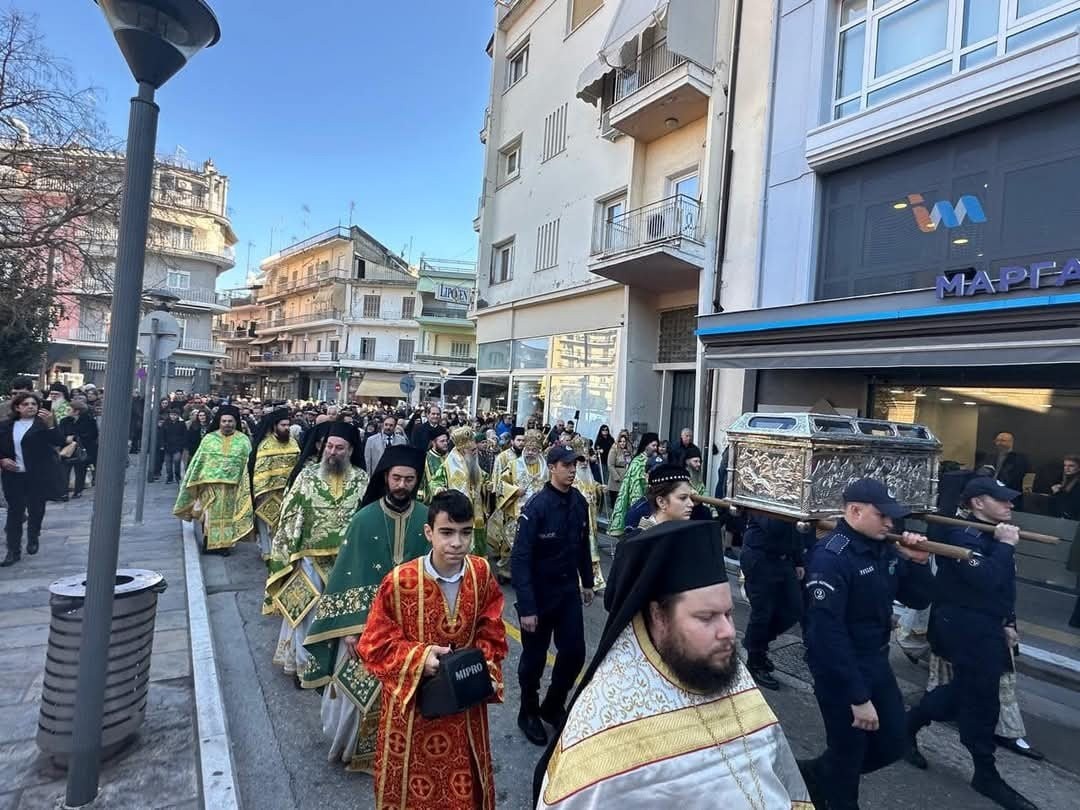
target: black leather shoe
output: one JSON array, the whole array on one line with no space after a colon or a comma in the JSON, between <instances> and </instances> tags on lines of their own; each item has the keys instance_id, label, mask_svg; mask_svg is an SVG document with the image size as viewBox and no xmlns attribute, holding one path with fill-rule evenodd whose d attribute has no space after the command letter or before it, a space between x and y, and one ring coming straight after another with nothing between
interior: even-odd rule
<instances>
[{"instance_id":1,"label":"black leather shoe","mask_svg":"<svg viewBox=\"0 0 1080 810\"><path fill-rule=\"evenodd\" d=\"M39 539L35 537L31 537L33 538L28 538L26 550L29 555L34 555L38 552L39 548Z\"/></svg>"},{"instance_id":2,"label":"black leather shoe","mask_svg":"<svg viewBox=\"0 0 1080 810\"><path fill-rule=\"evenodd\" d=\"M1037 806L1024 797L1010 786L994 771L976 771L971 782L971 786L974 790L1007 810L1038 810Z\"/></svg>"},{"instance_id":3,"label":"black leather shoe","mask_svg":"<svg viewBox=\"0 0 1080 810\"><path fill-rule=\"evenodd\" d=\"M771 673L775 671L775 666L768 656L764 655L761 660L762 668L764 668L767 672Z\"/></svg>"},{"instance_id":4,"label":"black leather shoe","mask_svg":"<svg viewBox=\"0 0 1080 810\"><path fill-rule=\"evenodd\" d=\"M752 665L748 661L747 668L754 680L760 687L775 691L780 690L780 683L760 661L755 661Z\"/></svg>"},{"instance_id":5,"label":"black leather shoe","mask_svg":"<svg viewBox=\"0 0 1080 810\"><path fill-rule=\"evenodd\" d=\"M9 550L4 558L0 563L0 567L8 567L19 561L21 557L20 553Z\"/></svg>"},{"instance_id":6,"label":"black leather shoe","mask_svg":"<svg viewBox=\"0 0 1080 810\"><path fill-rule=\"evenodd\" d=\"M818 760L798 760L797 765L808 791L810 801L817 810L828 810L828 803L823 793L818 768Z\"/></svg>"},{"instance_id":7,"label":"black leather shoe","mask_svg":"<svg viewBox=\"0 0 1080 810\"><path fill-rule=\"evenodd\" d=\"M567 715L564 708L557 706L551 706L542 704L539 711L540 718L554 728L559 733L565 723Z\"/></svg>"},{"instance_id":8,"label":"black leather shoe","mask_svg":"<svg viewBox=\"0 0 1080 810\"><path fill-rule=\"evenodd\" d=\"M1045 759L1044 754L1030 746L1024 738L1019 738L1015 739L994 735L995 743L1000 747L1008 750L1025 757L1038 761Z\"/></svg>"},{"instance_id":9,"label":"black leather shoe","mask_svg":"<svg viewBox=\"0 0 1080 810\"><path fill-rule=\"evenodd\" d=\"M548 736L540 717L535 714L518 713L518 725L530 742L538 746L546 746L548 742Z\"/></svg>"},{"instance_id":10,"label":"black leather shoe","mask_svg":"<svg viewBox=\"0 0 1080 810\"><path fill-rule=\"evenodd\" d=\"M908 743L908 749L905 754L904 758L908 763L921 770L928 770L928 762L918 749L917 736L921 726L916 726L911 711L908 711L906 719L906 724Z\"/></svg>"}]
</instances>

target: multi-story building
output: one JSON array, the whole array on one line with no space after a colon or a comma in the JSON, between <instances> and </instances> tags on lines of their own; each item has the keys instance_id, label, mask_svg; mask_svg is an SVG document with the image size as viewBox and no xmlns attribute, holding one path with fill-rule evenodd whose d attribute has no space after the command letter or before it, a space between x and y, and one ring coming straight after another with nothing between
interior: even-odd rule
<instances>
[{"instance_id":1,"label":"multi-story building","mask_svg":"<svg viewBox=\"0 0 1080 810\"><path fill-rule=\"evenodd\" d=\"M245 396L263 396L262 370L252 366L252 359L261 360L262 355L255 343L259 336L259 326L264 318L264 308L253 291L242 295L233 295L230 299L230 310L215 317L214 332L215 340L224 346L225 357L220 361L215 388L223 394ZM251 286L256 290L260 285L256 283Z\"/></svg>"},{"instance_id":2,"label":"multi-story building","mask_svg":"<svg viewBox=\"0 0 1080 810\"><path fill-rule=\"evenodd\" d=\"M415 357L418 369L417 381L421 388L421 398L426 398L448 379L457 379L456 389L466 389L470 395L473 387L467 377L475 376L476 356L476 328L468 313L476 285L476 264L470 261L429 259L424 258L419 265L417 290L420 302L416 320L420 326L418 348Z\"/></svg>"},{"instance_id":3,"label":"multi-story building","mask_svg":"<svg viewBox=\"0 0 1080 810\"><path fill-rule=\"evenodd\" d=\"M577 418L581 431L592 437L602 423L671 435L695 423L698 352L694 331L700 296L713 298L712 282L725 143L727 60L733 4L714 0L687 3L572 0L545 3L519 0L496 6L495 31L489 46L492 63L490 98L481 135L487 146L479 215L480 269L475 313L478 345L478 402L515 411L521 424L532 415L546 421Z\"/></svg>"},{"instance_id":4,"label":"multi-story building","mask_svg":"<svg viewBox=\"0 0 1080 810\"><path fill-rule=\"evenodd\" d=\"M768 130L764 171L732 196L732 210L757 211L755 225L741 230L756 242L756 281L717 312L704 306L699 324L707 367L744 380L737 397L716 399L715 436L741 411L823 410L927 424L943 442L943 469L973 470L985 464L1022 494L1013 522L1066 539L1055 547L1022 542L1016 553L1021 584L1017 607L1029 643L1074 656L1080 648L1080 631L1066 627L1077 579L1065 565L1078 532L1080 515L1053 491L1064 481L1063 456L1080 448L1080 287L1080 208L1076 204L1080 170L1080 3L1075 0L814 0L778 4L771 39L772 79L758 89Z\"/></svg>"},{"instance_id":5,"label":"multi-story building","mask_svg":"<svg viewBox=\"0 0 1080 810\"><path fill-rule=\"evenodd\" d=\"M229 298L215 290L218 275L234 266L235 238L227 209L229 181L209 159L200 168L176 158L158 158L154 172L149 232L143 283L146 292L163 291L178 300L170 308L180 327L180 346L168 361L163 390L209 391L214 363L224 357L224 347L212 338L212 316L229 308ZM63 317L52 335L48 351L50 379L62 378L77 382L104 383L113 275L117 244L116 223L95 223L93 244L87 248L97 254L102 272L88 274L79 267L56 267L55 271L62 296Z\"/></svg>"},{"instance_id":6,"label":"multi-story building","mask_svg":"<svg viewBox=\"0 0 1080 810\"><path fill-rule=\"evenodd\" d=\"M406 262L357 226L334 228L298 242L263 260L259 266L264 278L257 300L266 310L253 343L252 366L261 370L265 378L264 395L276 398L296 397L323 401L396 400L406 398L400 386L402 376L416 370L415 352L418 335L416 290L417 280Z\"/></svg>"}]
</instances>

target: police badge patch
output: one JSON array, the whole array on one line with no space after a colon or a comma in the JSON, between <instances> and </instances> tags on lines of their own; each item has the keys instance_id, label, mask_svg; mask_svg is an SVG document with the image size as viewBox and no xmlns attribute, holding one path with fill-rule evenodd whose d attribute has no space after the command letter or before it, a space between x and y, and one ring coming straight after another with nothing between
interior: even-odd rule
<instances>
[{"instance_id":1,"label":"police badge patch","mask_svg":"<svg viewBox=\"0 0 1080 810\"><path fill-rule=\"evenodd\" d=\"M898 562L898 559L892 559L889 563L888 570L888 574L891 576L895 575L896 570Z\"/></svg>"},{"instance_id":2,"label":"police badge patch","mask_svg":"<svg viewBox=\"0 0 1080 810\"><path fill-rule=\"evenodd\" d=\"M823 588L818 587L813 590L812 594L815 599L820 601L825 599L826 594Z\"/></svg>"},{"instance_id":3,"label":"police badge patch","mask_svg":"<svg viewBox=\"0 0 1080 810\"><path fill-rule=\"evenodd\" d=\"M980 560L977 556L972 556L968 562L969 566L974 567L978 567L980 564Z\"/></svg>"}]
</instances>

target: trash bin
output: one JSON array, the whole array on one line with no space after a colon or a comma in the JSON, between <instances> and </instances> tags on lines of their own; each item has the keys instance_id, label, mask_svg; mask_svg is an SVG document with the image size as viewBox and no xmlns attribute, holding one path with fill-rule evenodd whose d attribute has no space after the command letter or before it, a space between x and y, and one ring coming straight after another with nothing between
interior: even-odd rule
<instances>
[{"instance_id":1,"label":"trash bin","mask_svg":"<svg viewBox=\"0 0 1080 810\"><path fill-rule=\"evenodd\" d=\"M144 719L148 690L153 638L158 596L167 587L163 576L153 571L137 569L118 569L116 577L112 623L108 649L104 653L108 658L102 726L102 758L115 754L134 738ZM38 748L61 764L65 764L72 749L78 666L86 591L86 573L56 580L50 587L51 618L37 737Z\"/></svg>"}]
</instances>

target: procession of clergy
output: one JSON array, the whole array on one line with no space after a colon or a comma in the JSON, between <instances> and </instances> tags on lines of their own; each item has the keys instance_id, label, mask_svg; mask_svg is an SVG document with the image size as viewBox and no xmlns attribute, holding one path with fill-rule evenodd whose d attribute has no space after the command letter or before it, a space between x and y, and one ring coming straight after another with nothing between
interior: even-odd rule
<instances>
[{"instance_id":1,"label":"procession of clergy","mask_svg":"<svg viewBox=\"0 0 1080 810\"><path fill-rule=\"evenodd\" d=\"M523 635L541 631L534 616L525 616L523 588L541 588L543 579L569 583L579 624L582 604L604 587L596 543L597 487L582 445L544 447L541 433L517 429L487 477L476 462L474 432L423 423L428 452L389 441L361 469L361 437L352 423L327 420L313 427L301 448L290 432L288 409L267 414L251 439L237 430L239 411L222 404L187 471L173 512L192 523L204 551L226 553L239 541L256 537L268 569L263 613L282 619L273 661L305 687L319 690L321 718L331 761L373 776L377 808L494 808L495 793L486 704L503 702L503 661L507 654L502 584L514 573ZM796 762L779 723L738 656L720 522L690 519L695 489L685 468L664 464L647 472L641 462L616 506L621 517L640 495L648 499L647 515L620 540L603 599L608 616L599 645L569 699L555 693L558 679L569 692L585 658L562 657L565 640L555 628L558 655L542 716L554 732L536 769L532 798L537 808L841 808L858 807L858 776L901 758L909 737L882 705L872 719L854 704L900 697L888 663L864 677L859 697L838 686L835 704L847 712L844 723L833 723L819 694L830 746L819 760ZM823 561L807 616L821 628L842 626L844 615L826 571L847 547L872 551L890 616L895 591L886 580L922 582L929 573L918 535L906 534L898 548L879 542L900 507L861 480L836 532L815 547ZM547 742L546 731L524 726L533 743ZM648 433L637 450L639 459L657 437ZM528 527L530 542L514 543L520 525ZM523 706L530 687L519 668ZM924 719L947 719L947 711Z\"/></svg>"}]
</instances>

